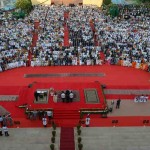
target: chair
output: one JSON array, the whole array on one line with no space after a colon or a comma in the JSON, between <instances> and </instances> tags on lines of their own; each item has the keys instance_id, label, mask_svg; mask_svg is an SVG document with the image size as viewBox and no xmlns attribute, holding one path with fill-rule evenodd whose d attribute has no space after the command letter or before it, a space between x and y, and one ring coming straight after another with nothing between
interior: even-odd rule
<instances>
[{"instance_id":1,"label":"chair","mask_svg":"<svg viewBox=\"0 0 150 150\"><path fill-rule=\"evenodd\" d=\"M117 120L112 120L112 123L114 127L120 122Z\"/></svg>"},{"instance_id":2,"label":"chair","mask_svg":"<svg viewBox=\"0 0 150 150\"><path fill-rule=\"evenodd\" d=\"M149 124L149 120L143 120L143 125L145 126Z\"/></svg>"}]
</instances>

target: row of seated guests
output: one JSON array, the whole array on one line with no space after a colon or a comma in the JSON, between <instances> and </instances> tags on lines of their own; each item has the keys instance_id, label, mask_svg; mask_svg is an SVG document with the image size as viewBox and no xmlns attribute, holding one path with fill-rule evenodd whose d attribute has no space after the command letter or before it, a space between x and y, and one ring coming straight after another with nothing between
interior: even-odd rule
<instances>
[{"instance_id":1,"label":"row of seated guests","mask_svg":"<svg viewBox=\"0 0 150 150\"><path fill-rule=\"evenodd\" d=\"M102 60L100 58L100 54L99 49L100 48L91 46L83 47L79 46L81 47L68 47L54 48L50 48L51 50L49 51L48 49L43 52L41 49L43 48L36 49L38 48L34 48L33 52L34 56L33 60L31 61L31 65L32 67L37 66L55 66L72 65L100 65L102 64Z\"/></svg>"},{"instance_id":2,"label":"row of seated guests","mask_svg":"<svg viewBox=\"0 0 150 150\"><path fill-rule=\"evenodd\" d=\"M149 95L143 95L139 96L136 96L134 100L134 102L147 102L149 97L147 96Z\"/></svg>"}]
</instances>

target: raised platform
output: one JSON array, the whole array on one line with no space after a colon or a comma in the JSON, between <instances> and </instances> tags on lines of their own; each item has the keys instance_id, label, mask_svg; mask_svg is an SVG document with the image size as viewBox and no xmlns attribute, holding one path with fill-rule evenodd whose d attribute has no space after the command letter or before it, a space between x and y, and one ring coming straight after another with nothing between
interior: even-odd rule
<instances>
[{"instance_id":1,"label":"raised platform","mask_svg":"<svg viewBox=\"0 0 150 150\"><path fill-rule=\"evenodd\" d=\"M99 114L95 114L91 115L91 126L112 126L112 120L117 119L119 122L119 126L142 126L144 118L149 120L149 116L144 109L148 107L142 107L147 103L143 104L136 103L135 105L141 105L140 110L141 115L131 113L132 109L134 111L131 106L130 113L124 115L123 111L126 109L129 109L128 105L133 106L132 100L136 94L145 94L149 95L150 87L150 82L149 73L139 70L133 68L105 65L100 66L62 66L58 67L54 66L48 67L26 67L18 68L0 73L0 79L1 77L0 85L0 95L19 95L19 99L16 101L1 101L0 105L10 112L14 120L21 122L20 127L42 127L42 123L41 120L32 121L27 119L23 109L17 107L27 103L31 109L35 109L46 108L45 109L53 108L55 115L56 121L59 126L76 126L80 118L80 112L77 110L82 110L86 112L84 116L85 118L87 112L92 110L91 108L97 109L98 112L105 108L104 99L100 85L100 83L107 86L104 91L107 99L108 97L108 105L111 99L117 100L120 95L122 101L120 109L116 109L111 115L108 115L108 118L103 119ZM47 103L43 104L34 104L34 91L37 89L47 89L51 88L52 86L56 91L60 91L68 89L76 91L79 91L80 100L72 103L62 103L61 101L57 103L54 102L52 97L50 96ZM106 75L102 77L98 76L89 77L88 76L84 76L68 77L70 76L52 77L48 78L42 77L24 78L24 74L57 74L61 73L65 74L76 73L83 73L83 69L85 73L97 73L101 72ZM98 92L98 96L101 103L90 104L86 102L85 98L84 89L96 89ZM132 103L132 105L129 104Z\"/></svg>"}]
</instances>

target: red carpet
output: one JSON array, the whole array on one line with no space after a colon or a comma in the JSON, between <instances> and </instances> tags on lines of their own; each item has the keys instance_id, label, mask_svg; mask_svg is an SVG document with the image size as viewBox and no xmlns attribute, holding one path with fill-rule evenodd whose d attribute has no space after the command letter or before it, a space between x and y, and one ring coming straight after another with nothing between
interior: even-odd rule
<instances>
[{"instance_id":1,"label":"red carpet","mask_svg":"<svg viewBox=\"0 0 150 150\"><path fill-rule=\"evenodd\" d=\"M65 47L69 46L69 30L67 25L65 21L64 26L64 46L67 46ZM68 19L69 15L69 12L65 12L64 15L64 19Z\"/></svg>"},{"instance_id":2,"label":"red carpet","mask_svg":"<svg viewBox=\"0 0 150 150\"><path fill-rule=\"evenodd\" d=\"M20 120L21 122L20 127L42 127L42 123L41 120L33 121L27 120L23 109L16 107L21 104L28 103L34 108L43 107L52 108L56 108L56 122L58 126L71 127L76 126L79 120L78 118L78 114L76 110L83 107L87 107L84 101L84 95L83 88L87 87L88 88L94 88L99 89L99 95L101 98L101 91L99 87L95 82L93 86L93 81L98 81L102 84L106 85L107 89L150 89L150 78L149 73L137 69L125 67L117 66L104 65L100 66L62 66L58 67L54 66L48 67L26 67L18 68L0 73L0 95L20 95L19 100L14 102L0 102L0 105L7 109L11 113L14 120ZM57 104L53 102L51 96L48 105L44 104L41 105L37 104L33 104L33 93L35 89L40 88L49 88L53 87L58 90L69 88L79 90L80 92L81 101L80 102L64 104L60 103ZM139 116L133 117L134 116L126 117L117 117L101 118L100 115L91 116L91 126L112 126L112 120L116 119L120 120L118 126L141 126L144 119L150 119L150 117L144 116L137 117ZM103 77L66 77L60 78L56 77L50 78L24 78L24 74L34 73L38 74L45 73L76 73L81 72L87 73L91 72L96 73L100 72L106 75ZM67 111L74 116L70 119L71 114L67 119L66 115ZM34 83L32 82L36 81L32 88L28 88L28 84ZM59 113L63 113L63 119L59 117ZM93 107L100 107L100 105L97 105ZM88 107L94 106L89 104ZM125 98L129 97L126 94ZM109 94L105 96L108 98Z\"/></svg>"},{"instance_id":3,"label":"red carpet","mask_svg":"<svg viewBox=\"0 0 150 150\"><path fill-rule=\"evenodd\" d=\"M19 101L21 102L17 102L21 105L25 103L25 102L29 104L33 108L54 108L58 110L67 110L69 111L74 110L78 110L81 108L103 108L105 107L104 103L103 94L102 96L102 91L100 88L100 84L99 82L95 82L91 83L90 82L86 83L80 83L80 85L79 87L79 83L60 83L54 82L56 83L36 83L31 87L33 88L24 88L22 92L20 92L20 96ZM48 88L53 87L55 91L60 90L64 90L68 89L73 90L79 90L80 96L80 101L75 102L71 103L64 103L62 102L54 103L52 97L49 97L49 101L48 104L34 104L34 91L37 89L50 89ZM92 88L96 89L100 100L100 103L98 104L86 104L84 94L84 89L92 89Z\"/></svg>"},{"instance_id":4,"label":"red carpet","mask_svg":"<svg viewBox=\"0 0 150 150\"><path fill-rule=\"evenodd\" d=\"M23 67L5 71L5 72L0 73L0 85L3 86L26 86L31 83L35 81L38 82L48 83L52 82L56 82L56 81L60 83L65 82L71 82L73 83L77 81L80 82L91 82L98 81L102 84L108 85L107 86L107 88L112 87L112 89L115 88L123 88L137 87L141 87L145 86L146 88L150 86L150 77L149 73L144 71L132 68L119 66L107 65L103 64L105 65L99 66L61 66L33 67ZM63 73L80 73L78 72L85 73L103 73L106 75L103 77L66 77L60 78L56 77L48 78L24 78L24 74L32 74L30 73L36 74Z\"/></svg>"},{"instance_id":5,"label":"red carpet","mask_svg":"<svg viewBox=\"0 0 150 150\"><path fill-rule=\"evenodd\" d=\"M100 57L104 65L105 61L105 56L103 52L100 52Z\"/></svg>"},{"instance_id":6,"label":"red carpet","mask_svg":"<svg viewBox=\"0 0 150 150\"><path fill-rule=\"evenodd\" d=\"M61 128L60 144L60 150L75 150L74 135L74 129L72 128Z\"/></svg>"},{"instance_id":7,"label":"red carpet","mask_svg":"<svg viewBox=\"0 0 150 150\"><path fill-rule=\"evenodd\" d=\"M36 46L36 43L38 39L38 32L35 30L38 30L39 26L39 21L35 21L37 22L34 22L34 30L32 39L32 43L31 48ZM32 55L31 49L28 53L29 65L30 67L31 63Z\"/></svg>"},{"instance_id":8,"label":"red carpet","mask_svg":"<svg viewBox=\"0 0 150 150\"><path fill-rule=\"evenodd\" d=\"M130 95L116 94L109 94L105 95L106 97L106 99L116 99L120 98L121 99L130 99L128 100L134 99L136 95L132 94L134 95Z\"/></svg>"},{"instance_id":9,"label":"red carpet","mask_svg":"<svg viewBox=\"0 0 150 150\"><path fill-rule=\"evenodd\" d=\"M90 24L91 28L93 32L94 40L95 46L98 46L98 43L97 38L95 32L95 26L93 21L91 19Z\"/></svg>"}]
</instances>

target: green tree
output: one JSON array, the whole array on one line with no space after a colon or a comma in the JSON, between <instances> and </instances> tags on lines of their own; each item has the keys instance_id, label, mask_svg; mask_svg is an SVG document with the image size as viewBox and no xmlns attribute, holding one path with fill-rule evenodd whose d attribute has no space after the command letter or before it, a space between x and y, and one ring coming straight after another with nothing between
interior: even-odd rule
<instances>
[{"instance_id":1,"label":"green tree","mask_svg":"<svg viewBox=\"0 0 150 150\"><path fill-rule=\"evenodd\" d=\"M103 4L106 5L107 5L111 4L111 0L103 0Z\"/></svg>"},{"instance_id":2,"label":"green tree","mask_svg":"<svg viewBox=\"0 0 150 150\"><path fill-rule=\"evenodd\" d=\"M150 0L138 0L143 3L150 2Z\"/></svg>"},{"instance_id":3,"label":"green tree","mask_svg":"<svg viewBox=\"0 0 150 150\"><path fill-rule=\"evenodd\" d=\"M17 7L15 8L21 9L21 10L26 12L29 13L32 9L32 4L31 0L17 0L15 6Z\"/></svg>"},{"instance_id":4,"label":"green tree","mask_svg":"<svg viewBox=\"0 0 150 150\"><path fill-rule=\"evenodd\" d=\"M110 6L109 11L110 15L113 17L117 17L119 15L119 11L118 6L113 4L113 5Z\"/></svg>"}]
</instances>

